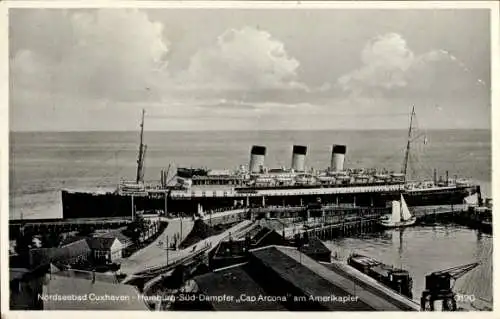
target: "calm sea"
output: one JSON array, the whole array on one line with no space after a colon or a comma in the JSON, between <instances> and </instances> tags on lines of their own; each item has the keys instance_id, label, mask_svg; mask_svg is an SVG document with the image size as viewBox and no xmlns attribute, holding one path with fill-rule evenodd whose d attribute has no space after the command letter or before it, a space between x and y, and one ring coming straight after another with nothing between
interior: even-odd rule
<instances>
[{"instance_id":1,"label":"calm sea","mask_svg":"<svg viewBox=\"0 0 500 319\"><path fill-rule=\"evenodd\" d=\"M10 218L50 218L61 217L60 188L114 188L120 178L134 179L139 136L136 132L73 132L69 133L11 133L10 141ZM222 132L145 132L145 142L148 146L146 157L146 179L159 181L161 169L172 165L171 172L178 166L204 166L214 168L235 168L239 165L248 163L250 147L254 144L267 146L266 164L273 167L290 165L292 144L308 145L307 167L324 168L329 165L332 144L347 144L346 167L386 168L397 171L401 169L406 141L406 131L274 131ZM387 263L408 268L415 280L415 298L419 298L423 287L425 274L433 271L479 260L486 256L491 259L491 237L479 235L473 230L451 226L438 228L411 228L402 232L387 232L382 235L362 238L350 238L328 243L343 258L353 251L370 255ZM444 175L447 169L450 177L457 175L480 182L484 194L491 197L491 132L484 130L450 130L446 131L430 131L413 143L409 171L412 176L431 177L433 169L437 169L439 175ZM476 282L491 294L491 271L484 274L484 265L483 271ZM484 249L489 249L489 253L484 254Z\"/></svg>"}]
</instances>

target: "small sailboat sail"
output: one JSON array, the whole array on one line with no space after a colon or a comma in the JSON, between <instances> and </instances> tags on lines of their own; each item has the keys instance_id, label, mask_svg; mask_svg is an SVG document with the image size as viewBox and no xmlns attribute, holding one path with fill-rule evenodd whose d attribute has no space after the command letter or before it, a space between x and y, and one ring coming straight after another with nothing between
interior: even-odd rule
<instances>
[{"instance_id":1,"label":"small sailboat sail","mask_svg":"<svg viewBox=\"0 0 500 319\"><path fill-rule=\"evenodd\" d=\"M392 222L397 223L401 221L401 207L400 202L396 201L392 201L392 209L391 220Z\"/></svg>"},{"instance_id":2,"label":"small sailboat sail","mask_svg":"<svg viewBox=\"0 0 500 319\"><path fill-rule=\"evenodd\" d=\"M403 196L401 194L401 219L404 221L409 220L414 216L412 216L406 203Z\"/></svg>"},{"instance_id":3,"label":"small sailboat sail","mask_svg":"<svg viewBox=\"0 0 500 319\"><path fill-rule=\"evenodd\" d=\"M381 219L380 224L385 227L391 228L409 226L415 224L416 219L411 213L405 201L403 196L401 195L400 201L392 201L392 211L390 215L386 215Z\"/></svg>"},{"instance_id":4,"label":"small sailboat sail","mask_svg":"<svg viewBox=\"0 0 500 319\"><path fill-rule=\"evenodd\" d=\"M464 203L468 205L477 206L479 204L479 200L478 195L476 192L475 194L467 196L468 197L464 198Z\"/></svg>"}]
</instances>

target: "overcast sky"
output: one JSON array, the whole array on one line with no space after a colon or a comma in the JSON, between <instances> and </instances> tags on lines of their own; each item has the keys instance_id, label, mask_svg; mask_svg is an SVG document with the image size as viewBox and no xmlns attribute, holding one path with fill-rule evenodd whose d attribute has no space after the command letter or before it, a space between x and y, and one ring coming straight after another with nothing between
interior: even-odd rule
<instances>
[{"instance_id":1,"label":"overcast sky","mask_svg":"<svg viewBox=\"0 0 500 319\"><path fill-rule=\"evenodd\" d=\"M12 130L136 130L142 107L147 111L147 130L254 129L355 129L406 128L411 105L415 105L420 126L426 128L490 128L490 23L488 10L320 10L150 9L146 10L126 9L73 10L53 9L11 9L9 13L10 25L10 124Z\"/></svg>"}]
</instances>

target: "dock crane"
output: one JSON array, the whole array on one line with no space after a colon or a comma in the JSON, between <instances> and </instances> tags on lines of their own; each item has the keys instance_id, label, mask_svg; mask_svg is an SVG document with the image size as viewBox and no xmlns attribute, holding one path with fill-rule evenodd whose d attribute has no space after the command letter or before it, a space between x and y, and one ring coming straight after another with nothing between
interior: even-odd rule
<instances>
[{"instance_id":1,"label":"dock crane","mask_svg":"<svg viewBox=\"0 0 500 319\"><path fill-rule=\"evenodd\" d=\"M426 311L434 311L436 301L442 301L442 309L445 311L457 311L457 306L455 296L453 289L456 280L479 265L479 263L472 263L454 267L447 269L434 272L426 276L425 289L422 293L421 302L421 310Z\"/></svg>"}]
</instances>

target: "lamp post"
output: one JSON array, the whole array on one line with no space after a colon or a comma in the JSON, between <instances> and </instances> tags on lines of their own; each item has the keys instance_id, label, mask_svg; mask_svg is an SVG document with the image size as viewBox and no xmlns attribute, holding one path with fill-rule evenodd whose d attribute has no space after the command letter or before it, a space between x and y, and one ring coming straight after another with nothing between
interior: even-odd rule
<instances>
[{"instance_id":1,"label":"lamp post","mask_svg":"<svg viewBox=\"0 0 500 319\"><path fill-rule=\"evenodd\" d=\"M166 236L166 251L167 263L167 267L169 264L169 238L170 237Z\"/></svg>"}]
</instances>

